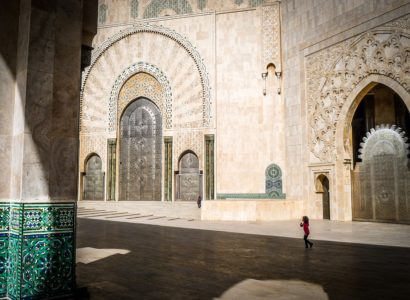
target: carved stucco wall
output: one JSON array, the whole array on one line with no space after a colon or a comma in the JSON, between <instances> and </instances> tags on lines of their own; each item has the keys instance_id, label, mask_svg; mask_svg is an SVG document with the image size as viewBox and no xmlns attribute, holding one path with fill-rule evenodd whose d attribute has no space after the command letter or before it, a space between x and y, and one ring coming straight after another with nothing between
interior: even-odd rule
<instances>
[{"instance_id":1,"label":"carved stucco wall","mask_svg":"<svg viewBox=\"0 0 410 300\"><path fill-rule=\"evenodd\" d=\"M342 107L352 91L363 79L374 74L378 74L389 77L401 85L406 91L410 92L410 16L408 15L402 18L350 39L310 55L305 59L309 133L309 147L312 154L311 161L330 162L335 160L336 156L335 138L336 128Z\"/></svg>"},{"instance_id":2,"label":"carved stucco wall","mask_svg":"<svg viewBox=\"0 0 410 300\"><path fill-rule=\"evenodd\" d=\"M118 96L117 107L117 120L120 120L122 114L124 109L127 105L138 97L145 97L149 99L156 104L160 111L163 116L165 115L164 110L164 90L160 83L151 75L143 72L141 72L134 75L128 79L122 87L120 91Z\"/></svg>"},{"instance_id":3,"label":"carved stucco wall","mask_svg":"<svg viewBox=\"0 0 410 300\"><path fill-rule=\"evenodd\" d=\"M275 64L276 70L274 71L278 72L281 71L281 40L280 30L281 32L280 23L280 6L278 2L277 4L268 6L262 7L262 57L262 67L265 68L271 63Z\"/></svg>"},{"instance_id":4,"label":"carved stucco wall","mask_svg":"<svg viewBox=\"0 0 410 300\"><path fill-rule=\"evenodd\" d=\"M124 30L114 35L102 44L93 52L91 66L83 73L83 86L81 98L80 131L81 140L80 151L80 168L89 153L94 152L100 155L103 162L103 168L105 172L106 166L107 139L117 137L117 123L122 111L129 102L140 96L145 96L155 102L160 109L163 117L164 130L172 130L172 132L164 131L164 135L173 135L176 147L175 157L187 149L195 151L199 158L203 158L203 130L211 126L213 121L212 117L210 91L208 76L204 63L198 52L189 41L174 31L161 26L149 24L140 24Z\"/></svg>"},{"instance_id":5,"label":"carved stucco wall","mask_svg":"<svg viewBox=\"0 0 410 300\"><path fill-rule=\"evenodd\" d=\"M168 129L172 127L172 91L168 80L159 68L153 65L142 62L135 63L121 73L116 80L111 92L109 103L109 132L115 132L117 124L125 106L131 101L142 96L146 97L153 101L159 108L165 122L163 122Z\"/></svg>"}]
</instances>

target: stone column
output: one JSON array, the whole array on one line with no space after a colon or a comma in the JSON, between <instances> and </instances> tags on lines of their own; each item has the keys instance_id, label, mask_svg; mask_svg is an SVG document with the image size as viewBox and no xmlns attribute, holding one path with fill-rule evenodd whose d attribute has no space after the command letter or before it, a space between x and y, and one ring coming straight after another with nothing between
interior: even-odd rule
<instances>
[{"instance_id":1,"label":"stone column","mask_svg":"<svg viewBox=\"0 0 410 300\"><path fill-rule=\"evenodd\" d=\"M6 4L6 14L12 12L11 22L4 26L0 26L0 37L6 34L9 43L5 43L18 54L14 57L7 57L9 68L14 76L11 81L7 81L4 91L7 101L6 109L11 117L7 119L1 118L1 128L7 128L6 139L0 134L0 148L6 148L7 161L0 157L0 162L5 168L8 176L1 177L0 185L8 181L9 190L1 188L0 219L0 261L5 263L4 272L0 274L0 297L5 296L13 299L30 298L44 298L72 294L75 287L75 202L77 196L78 115L79 109L81 53L83 22L83 1L71 0L48 1L44 0L21 0ZM0 25L9 21L0 14Z\"/></svg>"},{"instance_id":2,"label":"stone column","mask_svg":"<svg viewBox=\"0 0 410 300\"><path fill-rule=\"evenodd\" d=\"M208 200L212 200L215 198L214 189L214 135L205 135L205 199Z\"/></svg>"},{"instance_id":3,"label":"stone column","mask_svg":"<svg viewBox=\"0 0 410 300\"><path fill-rule=\"evenodd\" d=\"M165 149L165 163L164 172L165 182L164 186L165 190L164 200L167 201L172 201L172 194L173 196L172 189L173 182L172 177L173 179L172 172L172 145L173 141L172 137L164 137Z\"/></svg>"}]
</instances>

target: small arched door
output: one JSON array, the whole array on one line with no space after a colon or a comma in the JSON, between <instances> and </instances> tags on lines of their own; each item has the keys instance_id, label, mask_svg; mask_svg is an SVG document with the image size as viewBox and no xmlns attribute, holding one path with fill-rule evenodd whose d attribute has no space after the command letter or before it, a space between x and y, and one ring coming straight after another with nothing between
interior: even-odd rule
<instances>
[{"instance_id":1,"label":"small arched door","mask_svg":"<svg viewBox=\"0 0 410 300\"><path fill-rule=\"evenodd\" d=\"M323 219L329 219L330 221L330 208L329 181L327 177L325 176L324 175L321 181L322 183L323 192L322 196L323 210Z\"/></svg>"},{"instance_id":2,"label":"small arched door","mask_svg":"<svg viewBox=\"0 0 410 300\"><path fill-rule=\"evenodd\" d=\"M104 200L104 174L102 171L102 163L101 159L98 155L94 154L88 158L85 168L84 181L84 187L83 200Z\"/></svg>"},{"instance_id":3,"label":"small arched door","mask_svg":"<svg viewBox=\"0 0 410 300\"><path fill-rule=\"evenodd\" d=\"M177 200L191 201L195 201L198 199L198 195L202 197L202 176L199 169L199 161L197 155L191 151L186 151L181 157L179 161L179 171L176 182L177 184Z\"/></svg>"}]
</instances>

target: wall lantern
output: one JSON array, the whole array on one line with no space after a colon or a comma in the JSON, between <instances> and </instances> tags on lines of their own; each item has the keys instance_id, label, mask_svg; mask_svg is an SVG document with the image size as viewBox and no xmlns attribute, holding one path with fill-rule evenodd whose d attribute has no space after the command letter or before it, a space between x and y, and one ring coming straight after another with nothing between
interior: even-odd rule
<instances>
[{"instance_id":1,"label":"wall lantern","mask_svg":"<svg viewBox=\"0 0 410 300\"><path fill-rule=\"evenodd\" d=\"M261 74L263 81L264 79L264 84L263 95L266 96L266 80L268 73L269 72L266 72Z\"/></svg>"}]
</instances>

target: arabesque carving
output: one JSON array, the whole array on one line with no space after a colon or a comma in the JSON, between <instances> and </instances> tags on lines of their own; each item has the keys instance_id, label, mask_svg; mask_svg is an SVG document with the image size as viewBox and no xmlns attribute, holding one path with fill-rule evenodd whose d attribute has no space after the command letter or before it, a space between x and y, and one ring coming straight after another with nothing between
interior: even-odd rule
<instances>
[{"instance_id":1,"label":"arabesque carving","mask_svg":"<svg viewBox=\"0 0 410 300\"><path fill-rule=\"evenodd\" d=\"M306 58L306 69L307 95L309 126L309 143L310 151L322 162L329 162L335 160L335 132L341 109L350 93L362 80L371 75L376 74L386 76L396 81L406 90L410 93L410 38L408 16L405 20L395 21L385 25L380 29L364 33L357 38L353 38L311 55ZM395 23L401 27L395 27Z\"/></svg>"},{"instance_id":2,"label":"arabesque carving","mask_svg":"<svg viewBox=\"0 0 410 300\"><path fill-rule=\"evenodd\" d=\"M275 64L276 69L277 73L281 71L281 53L280 51L281 47L280 42L281 38L280 34L281 30L280 25L280 7L279 3L271 5L262 7L262 32L263 62L263 67L267 66L271 63Z\"/></svg>"},{"instance_id":3,"label":"arabesque carving","mask_svg":"<svg viewBox=\"0 0 410 300\"><path fill-rule=\"evenodd\" d=\"M81 102L80 106L83 106L82 100L83 100L84 87L85 87L89 76L92 69L102 55L113 45L119 41L134 34L147 32L161 35L171 39L180 45L187 52L194 62L199 74L202 88L203 118L203 127L209 127L212 119L211 110L212 105L211 100L210 86L205 64L199 53L193 45L184 37L175 31L162 26L146 23L142 23L123 30L109 38L93 51L90 66L84 70L82 78L82 91L80 101Z\"/></svg>"},{"instance_id":4,"label":"arabesque carving","mask_svg":"<svg viewBox=\"0 0 410 300\"><path fill-rule=\"evenodd\" d=\"M125 93L127 93L122 88L128 80L131 80L132 76L141 72L149 74L157 80L162 87L163 91L158 91L154 88L155 84L148 84L147 80L139 80L140 84L145 90L139 96L144 96L149 98L155 102L159 107L165 121L166 128L172 128L172 91L168 79L159 68L151 64L139 62L132 65L122 72L118 77L112 89L109 102L109 132L115 132L117 124L117 115L122 112L122 110L128 102L134 99L128 99L130 97L119 97L120 90ZM162 92L164 92L165 102L165 110L160 100ZM127 98L127 103L122 103L126 100L122 98ZM118 102L118 113L117 110L117 98ZM134 83L138 85L138 82Z\"/></svg>"}]
</instances>

